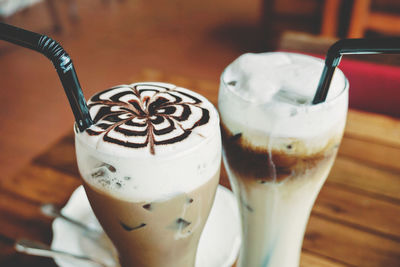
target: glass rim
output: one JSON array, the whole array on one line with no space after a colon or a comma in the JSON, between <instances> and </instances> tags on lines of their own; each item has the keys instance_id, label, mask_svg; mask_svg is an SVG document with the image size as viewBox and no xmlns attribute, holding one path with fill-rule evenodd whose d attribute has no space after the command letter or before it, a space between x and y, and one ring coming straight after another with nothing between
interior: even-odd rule
<instances>
[{"instance_id":1,"label":"glass rim","mask_svg":"<svg viewBox=\"0 0 400 267\"><path fill-rule=\"evenodd\" d=\"M321 108L326 105L330 104L335 103L340 99L343 94L349 90L349 82L347 78L341 69L337 67L335 70L335 73L339 72L343 76L344 80L344 86L340 92L335 96L332 98L320 103L316 104L298 105L293 105L297 107L302 107L306 106L309 108L314 109ZM263 102L255 103L244 98L233 90L231 90L229 86L225 81L224 77L226 74L227 70L231 65L233 62L226 67L224 69L220 76L220 84L227 88L229 92L230 92L237 97L246 102L253 103L257 105L262 105L268 102ZM323 63L324 65L324 60L320 58L313 56L305 54L293 52L286 52L276 51L274 52L269 52L259 53L257 54L276 53L293 54L303 56ZM315 93L317 90L317 88L315 88Z\"/></svg>"}]
</instances>

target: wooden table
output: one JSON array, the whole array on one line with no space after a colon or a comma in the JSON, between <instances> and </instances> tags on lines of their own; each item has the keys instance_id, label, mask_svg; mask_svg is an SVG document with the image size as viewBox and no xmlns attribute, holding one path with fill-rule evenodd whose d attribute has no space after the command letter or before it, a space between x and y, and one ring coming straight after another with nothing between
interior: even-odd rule
<instances>
[{"instance_id":1,"label":"wooden table","mask_svg":"<svg viewBox=\"0 0 400 267\"><path fill-rule=\"evenodd\" d=\"M304 242L301 266L400 266L400 120L351 110L349 113L347 126L338 157L329 177L318 198L309 222ZM40 214L38 205L52 201L61 207L65 204L73 190L81 184L76 164L73 135L72 131L35 158L14 177L1 177L0 184L0 266L55 266L54 260L18 254L13 247L14 240L21 237L37 240L50 244L52 238L51 221ZM134 81L154 80L170 82L195 90L209 98L213 103L217 103L218 84L172 76L167 76L155 71L148 70L131 79ZM221 184L229 185L224 170L221 179Z\"/></svg>"}]
</instances>

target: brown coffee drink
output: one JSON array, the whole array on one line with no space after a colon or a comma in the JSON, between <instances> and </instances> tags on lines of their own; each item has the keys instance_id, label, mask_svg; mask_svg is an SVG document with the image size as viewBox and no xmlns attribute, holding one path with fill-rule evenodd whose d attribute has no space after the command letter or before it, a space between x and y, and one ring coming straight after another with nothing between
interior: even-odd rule
<instances>
[{"instance_id":1,"label":"brown coffee drink","mask_svg":"<svg viewBox=\"0 0 400 267\"><path fill-rule=\"evenodd\" d=\"M163 83L137 83L135 84L118 86L94 95L88 102L89 109L95 124L82 133L76 133L76 150L79 169L84 181L84 185L90 203L97 218L117 249L121 265L125 267L169 267L194 267L199 239L211 208L218 183L221 154L221 143L218 114L212 104L203 97L186 89Z\"/></svg>"}]
</instances>

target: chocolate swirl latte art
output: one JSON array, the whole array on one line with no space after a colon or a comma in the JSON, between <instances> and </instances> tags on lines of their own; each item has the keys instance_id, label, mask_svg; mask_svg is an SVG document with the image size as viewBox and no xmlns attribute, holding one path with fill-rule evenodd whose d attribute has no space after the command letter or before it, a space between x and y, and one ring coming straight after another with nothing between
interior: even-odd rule
<instances>
[{"instance_id":1,"label":"chocolate swirl latte art","mask_svg":"<svg viewBox=\"0 0 400 267\"><path fill-rule=\"evenodd\" d=\"M96 94L88 102L89 110L95 124L85 131L90 136L100 136L104 142L128 148L148 148L151 154L155 156L158 146L165 146L175 144L183 141L193 134L197 128L204 126L210 122L210 108L213 108L211 104L202 97L186 89L178 87L174 85L165 83L136 83L129 85L123 85L117 86ZM201 132L196 134L201 136Z\"/></svg>"}]
</instances>

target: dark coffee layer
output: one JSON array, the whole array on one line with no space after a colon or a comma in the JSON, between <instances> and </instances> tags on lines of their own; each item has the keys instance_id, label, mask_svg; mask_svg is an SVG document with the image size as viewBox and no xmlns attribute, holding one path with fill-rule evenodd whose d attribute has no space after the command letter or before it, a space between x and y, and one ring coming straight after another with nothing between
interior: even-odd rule
<instances>
[{"instance_id":1,"label":"dark coffee layer","mask_svg":"<svg viewBox=\"0 0 400 267\"><path fill-rule=\"evenodd\" d=\"M137 83L130 85L121 85L96 94L89 101L88 106L91 112L95 126L85 130L90 135L99 135L104 133L103 137L103 141L126 147L135 148L149 147L151 153L155 154L155 145L166 145L179 142L189 137L193 130L195 128L208 123L210 118L209 110L204 108L202 100L185 90L167 84L155 83Z\"/></svg>"},{"instance_id":2,"label":"dark coffee layer","mask_svg":"<svg viewBox=\"0 0 400 267\"><path fill-rule=\"evenodd\" d=\"M285 151L274 150L270 151L266 148L257 148L250 145L243 137L241 133L233 135L222 123L221 127L224 152L230 169L243 177L247 177L255 180L261 183L272 181L275 179L279 182L287 178L303 174L308 170L314 168L319 162L327 159L334 155L337 144L330 144L316 153L311 154L289 153ZM289 150L294 149L289 143L286 149Z\"/></svg>"}]
</instances>

